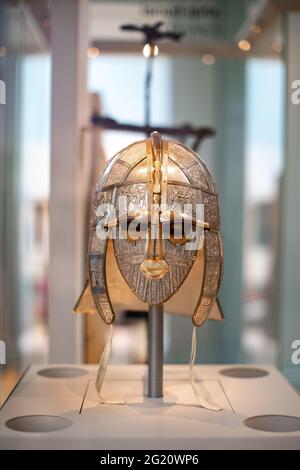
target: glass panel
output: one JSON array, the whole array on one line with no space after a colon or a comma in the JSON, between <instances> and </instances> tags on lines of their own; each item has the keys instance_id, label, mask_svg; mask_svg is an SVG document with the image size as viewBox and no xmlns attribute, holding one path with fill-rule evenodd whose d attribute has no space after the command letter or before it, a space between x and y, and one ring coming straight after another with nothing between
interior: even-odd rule
<instances>
[{"instance_id":1,"label":"glass panel","mask_svg":"<svg viewBox=\"0 0 300 470\"><path fill-rule=\"evenodd\" d=\"M282 172L284 161L283 133L284 113L283 91L284 87L284 65L280 60L264 59L253 59L248 61L246 68L246 123L245 214L244 263L244 287L243 316L244 324L242 342L246 360L255 363L274 363L276 358L278 341L278 311L276 302L277 298L278 266L279 207Z\"/></svg>"},{"instance_id":2,"label":"glass panel","mask_svg":"<svg viewBox=\"0 0 300 470\"><path fill-rule=\"evenodd\" d=\"M6 343L6 358L0 370L0 403L3 401L23 370L31 362L46 362L48 348L47 329L48 318L47 297L48 233L49 168L50 96L50 73L51 61L49 51L49 4L45 10L37 8L37 2L19 1L21 2L1 2L0 13L0 57L1 77L6 85L6 104L0 104L0 242L0 340ZM43 16L43 24L39 22Z\"/></svg>"},{"instance_id":3,"label":"glass panel","mask_svg":"<svg viewBox=\"0 0 300 470\"><path fill-rule=\"evenodd\" d=\"M121 32L119 26L123 23L142 24L157 19L165 20L165 26L171 29L184 30L187 34L180 43L171 45L168 54L160 54L154 62L151 124L209 126L216 130L216 137L205 139L199 150L216 179L220 198L222 231L225 255L224 274L220 298L226 319L222 325L214 322L206 323L199 333L201 347L200 352L201 360L207 362L274 362L278 337L276 313L276 280L272 274L277 270L277 242L281 172L283 164L283 129L284 66L280 58L282 43L280 16L270 19L270 27L264 32L264 26L250 29L250 20L258 11L258 1L237 2L228 0L224 9L223 2L210 2L214 14L199 12L196 29L187 9L175 19L171 15L172 2L164 2L159 12L152 1L150 8L142 7L143 2L111 2L109 9L106 1L91 1L90 39L91 45L99 47L94 58L89 61L89 89L100 97L101 104L98 108L101 114L110 116L122 122L144 123L144 96L145 60L142 55L142 46L133 54L117 52L136 45L135 39L143 40L142 35ZM165 358L167 362L185 362L190 341L192 324L186 318L166 315ZM100 136L106 159L141 136L105 130ZM239 47L237 37L248 28L250 41L243 41ZM203 35L207 44L212 46L214 54L203 50ZM122 325L124 337L126 339L126 327ZM118 356L117 340L114 353ZM186 138L185 143L190 146L191 141ZM185 52L178 52L182 46Z\"/></svg>"}]
</instances>

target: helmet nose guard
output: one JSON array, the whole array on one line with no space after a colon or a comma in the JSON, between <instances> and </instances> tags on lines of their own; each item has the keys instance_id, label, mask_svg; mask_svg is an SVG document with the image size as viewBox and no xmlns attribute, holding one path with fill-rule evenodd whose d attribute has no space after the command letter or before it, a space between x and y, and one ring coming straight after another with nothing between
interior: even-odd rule
<instances>
[{"instance_id":1,"label":"helmet nose guard","mask_svg":"<svg viewBox=\"0 0 300 470\"><path fill-rule=\"evenodd\" d=\"M147 195L148 217L149 218L146 254L146 259L141 263L140 268L141 272L149 279L161 279L170 271L169 266L165 259L165 245L163 237L161 214L161 208L166 202L167 178L168 152L163 149L163 143L159 134L155 131L147 142Z\"/></svg>"}]
</instances>

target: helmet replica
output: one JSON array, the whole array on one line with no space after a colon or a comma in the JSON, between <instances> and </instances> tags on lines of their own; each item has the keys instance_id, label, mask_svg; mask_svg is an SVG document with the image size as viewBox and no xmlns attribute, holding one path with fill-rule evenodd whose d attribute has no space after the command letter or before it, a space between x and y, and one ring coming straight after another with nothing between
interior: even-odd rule
<instances>
[{"instance_id":1,"label":"helmet replica","mask_svg":"<svg viewBox=\"0 0 300 470\"><path fill-rule=\"evenodd\" d=\"M121 151L109 161L98 183L92 209L88 255L88 267L89 279L75 308L76 312L86 313L97 310L106 324L112 324L118 311L127 309L146 310L146 305L165 305L166 312L191 316L194 326L201 326L207 319L222 320L223 316L217 300L217 295L222 275L223 259L218 198L214 182L203 160L195 153L180 143L162 139L156 131L148 139L132 144Z\"/></svg>"}]
</instances>

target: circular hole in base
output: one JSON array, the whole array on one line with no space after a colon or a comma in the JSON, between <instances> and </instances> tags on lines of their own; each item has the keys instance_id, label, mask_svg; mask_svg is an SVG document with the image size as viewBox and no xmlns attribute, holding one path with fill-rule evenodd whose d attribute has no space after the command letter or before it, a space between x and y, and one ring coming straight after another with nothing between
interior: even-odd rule
<instances>
[{"instance_id":1,"label":"circular hole in base","mask_svg":"<svg viewBox=\"0 0 300 470\"><path fill-rule=\"evenodd\" d=\"M235 378L258 378L263 377L269 375L269 372L263 369L256 368L250 367L231 367L233 368L228 368L222 369L219 373L222 375Z\"/></svg>"},{"instance_id":2,"label":"circular hole in base","mask_svg":"<svg viewBox=\"0 0 300 470\"><path fill-rule=\"evenodd\" d=\"M278 415L262 415L248 418L244 421L244 425L252 429L263 431L272 432L293 432L300 431L300 418L292 416Z\"/></svg>"},{"instance_id":3,"label":"circular hole in base","mask_svg":"<svg viewBox=\"0 0 300 470\"><path fill-rule=\"evenodd\" d=\"M8 428L17 431L24 432L28 432L39 433L56 431L68 428L72 425L72 421L66 418L58 416L44 415L28 415L26 416L21 416L13 418L9 420L5 423Z\"/></svg>"},{"instance_id":4,"label":"circular hole in base","mask_svg":"<svg viewBox=\"0 0 300 470\"><path fill-rule=\"evenodd\" d=\"M83 369L78 368L74 367L51 367L53 368L48 368L42 369L38 371L38 375L40 375L44 377L53 378L73 378L81 376L86 374L87 372Z\"/></svg>"}]
</instances>

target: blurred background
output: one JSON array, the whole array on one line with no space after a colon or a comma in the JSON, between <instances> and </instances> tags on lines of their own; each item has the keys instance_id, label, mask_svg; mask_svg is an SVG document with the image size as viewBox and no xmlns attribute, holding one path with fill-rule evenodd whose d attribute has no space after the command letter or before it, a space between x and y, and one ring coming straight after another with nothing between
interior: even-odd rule
<instances>
[{"instance_id":1,"label":"blurred background","mask_svg":"<svg viewBox=\"0 0 300 470\"><path fill-rule=\"evenodd\" d=\"M88 209L96 181L106 161L122 148L146 135L141 128L145 123L145 79L148 56L145 36L140 32L121 31L120 26L127 23L140 26L163 21L162 29L185 33L179 41L160 40L153 60L150 126L210 128L213 134L196 142L188 136L182 140L188 145L195 145L216 179L220 199L225 260L225 268L220 298L225 316L224 323L207 322L198 332L198 363L225 363L273 364L280 368L291 383L300 389L300 365L292 361L296 340L300 340L300 253L300 223L298 219L300 200L300 97L294 82L300 79L299 45L300 41L300 2L273 0L102 1L98 0L3 0L0 5L0 338L6 345L6 364L0 365L0 404L29 363L46 363L98 362L106 331L99 316L76 317L71 312L84 283ZM112 363L145 363L147 359L147 312L132 312L129 306L118 318L114 330ZM188 363L192 329L191 319L165 314L165 363ZM136 125L134 132L127 125Z\"/></svg>"}]
</instances>

